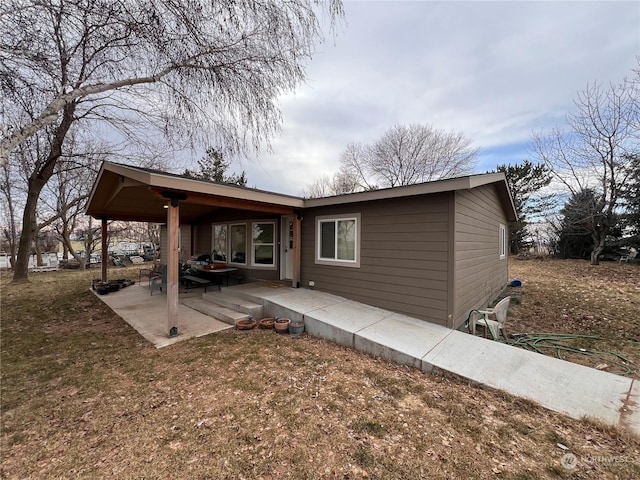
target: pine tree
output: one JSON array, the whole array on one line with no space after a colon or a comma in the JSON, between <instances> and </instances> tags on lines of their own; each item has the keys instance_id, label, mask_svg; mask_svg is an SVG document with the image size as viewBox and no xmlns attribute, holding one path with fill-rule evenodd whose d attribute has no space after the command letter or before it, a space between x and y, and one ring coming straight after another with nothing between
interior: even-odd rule
<instances>
[{"instance_id":1,"label":"pine tree","mask_svg":"<svg viewBox=\"0 0 640 480\"><path fill-rule=\"evenodd\" d=\"M518 217L518 222L509 222L510 242L510 253L515 254L530 246L529 235L527 227L532 219L550 208L553 198L549 195L538 195L539 191L551 183L551 174L545 165L533 163L525 159L520 165L499 165L496 170L505 174L507 183L511 192Z\"/></svg>"},{"instance_id":2,"label":"pine tree","mask_svg":"<svg viewBox=\"0 0 640 480\"><path fill-rule=\"evenodd\" d=\"M233 184L245 187L247 183L246 173L244 170L239 174L234 173L229 175L225 174L231 165L231 162L224 160L223 153L215 148L209 147L206 151L206 156L198 161L199 171L185 170L184 175L196 179L216 182Z\"/></svg>"}]
</instances>

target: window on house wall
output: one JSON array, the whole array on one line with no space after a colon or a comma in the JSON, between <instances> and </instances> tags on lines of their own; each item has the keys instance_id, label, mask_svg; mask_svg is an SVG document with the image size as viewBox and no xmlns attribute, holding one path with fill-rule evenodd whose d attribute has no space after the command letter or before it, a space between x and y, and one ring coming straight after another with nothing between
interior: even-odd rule
<instances>
[{"instance_id":1,"label":"window on house wall","mask_svg":"<svg viewBox=\"0 0 640 480\"><path fill-rule=\"evenodd\" d=\"M227 262L227 232L228 228L226 224L219 225L213 225L212 229L212 253L211 255L214 262Z\"/></svg>"},{"instance_id":2,"label":"window on house wall","mask_svg":"<svg viewBox=\"0 0 640 480\"><path fill-rule=\"evenodd\" d=\"M359 256L360 242L360 214L351 214L343 217L337 217L321 216L316 218L316 263L321 264L325 264L358 267L360 262Z\"/></svg>"},{"instance_id":3,"label":"window on house wall","mask_svg":"<svg viewBox=\"0 0 640 480\"><path fill-rule=\"evenodd\" d=\"M229 263L242 264L242 265L246 264L246 258L247 234L246 230L247 228L246 224L233 224L229 226L229 238L230 256Z\"/></svg>"},{"instance_id":4,"label":"window on house wall","mask_svg":"<svg viewBox=\"0 0 640 480\"><path fill-rule=\"evenodd\" d=\"M507 238L507 230L505 226L506 225L500 224L499 229L499 255L500 259L502 259L506 258Z\"/></svg>"},{"instance_id":5,"label":"window on house wall","mask_svg":"<svg viewBox=\"0 0 640 480\"><path fill-rule=\"evenodd\" d=\"M275 266L275 222L256 222L252 224L252 265L261 266Z\"/></svg>"}]
</instances>

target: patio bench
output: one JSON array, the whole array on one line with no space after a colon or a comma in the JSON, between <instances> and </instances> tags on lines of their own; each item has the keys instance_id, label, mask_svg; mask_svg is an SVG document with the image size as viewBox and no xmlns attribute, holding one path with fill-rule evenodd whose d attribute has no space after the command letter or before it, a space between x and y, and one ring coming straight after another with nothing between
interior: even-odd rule
<instances>
[{"instance_id":1,"label":"patio bench","mask_svg":"<svg viewBox=\"0 0 640 480\"><path fill-rule=\"evenodd\" d=\"M196 287L203 286L206 294L207 285L208 286L215 284L215 283L207 279L191 275L185 275L181 277L185 283L187 289L193 288L193 284L197 284Z\"/></svg>"}]
</instances>

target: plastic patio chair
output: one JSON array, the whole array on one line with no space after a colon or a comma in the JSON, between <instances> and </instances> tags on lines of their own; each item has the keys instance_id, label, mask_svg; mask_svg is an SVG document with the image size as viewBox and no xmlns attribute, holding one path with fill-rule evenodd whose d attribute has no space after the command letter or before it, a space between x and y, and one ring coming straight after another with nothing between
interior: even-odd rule
<instances>
[{"instance_id":1,"label":"plastic patio chair","mask_svg":"<svg viewBox=\"0 0 640 480\"><path fill-rule=\"evenodd\" d=\"M472 322L471 326L472 334L475 334L475 327L479 325L484 327L490 331L494 340L499 338L500 332L506 338L505 328L508 310L510 304L511 296L504 298L493 307L475 311L478 315L471 315Z\"/></svg>"},{"instance_id":2,"label":"plastic patio chair","mask_svg":"<svg viewBox=\"0 0 640 480\"><path fill-rule=\"evenodd\" d=\"M627 263L631 260L632 261L636 258L637 254L638 253L634 251L620 257L619 262L620 263L624 262Z\"/></svg>"}]
</instances>

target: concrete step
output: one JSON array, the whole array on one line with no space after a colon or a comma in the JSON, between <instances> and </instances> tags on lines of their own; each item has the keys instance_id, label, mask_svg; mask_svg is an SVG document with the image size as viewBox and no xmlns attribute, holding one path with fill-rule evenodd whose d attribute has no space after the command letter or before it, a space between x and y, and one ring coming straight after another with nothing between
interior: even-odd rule
<instances>
[{"instance_id":1,"label":"concrete step","mask_svg":"<svg viewBox=\"0 0 640 480\"><path fill-rule=\"evenodd\" d=\"M252 298L247 298L243 296L238 296L225 292L207 292L202 295L202 300L247 314L258 320L263 318L263 306L261 301L257 302Z\"/></svg>"},{"instance_id":2,"label":"concrete step","mask_svg":"<svg viewBox=\"0 0 640 480\"><path fill-rule=\"evenodd\" d=\"M197 311L215 318L223 322L231 325L235 325L235 322L241 319L244 319L250 316L246 313L231 309L205 300L201 298L189 298L184 300L184 305Z\"/></svg>"}]
</instances>

